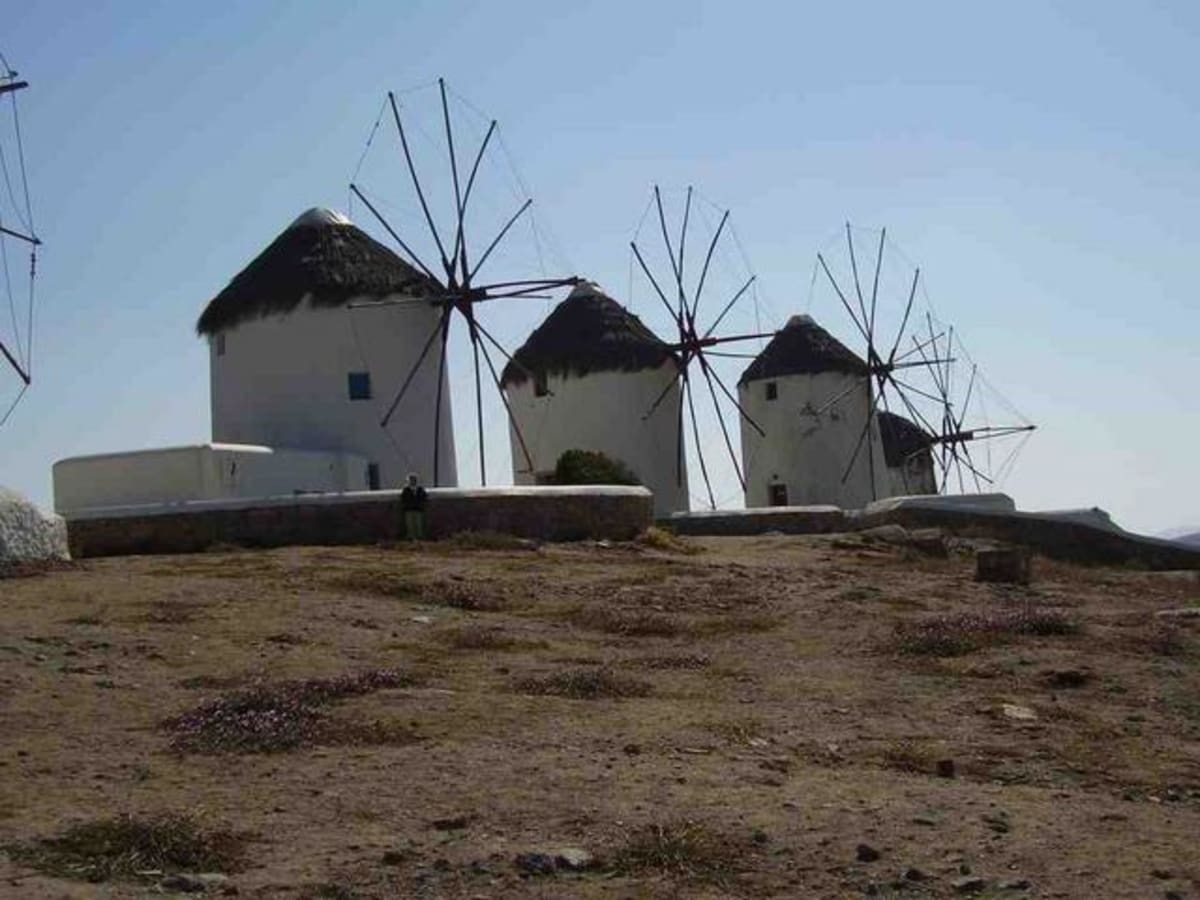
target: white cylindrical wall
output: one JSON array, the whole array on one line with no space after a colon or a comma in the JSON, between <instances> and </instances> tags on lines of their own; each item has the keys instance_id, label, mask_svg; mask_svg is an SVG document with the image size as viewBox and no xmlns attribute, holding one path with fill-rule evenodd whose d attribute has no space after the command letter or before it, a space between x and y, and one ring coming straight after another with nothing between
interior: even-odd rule
<instances>
[{"instance_id":1,"label":"white cylindrical wall","mask_svg":"<svg viewBox=\"0 0 1200 900\"><path fill-rule=\"evenodd\" d=\"M932 458L928 451L921 451L914 454L897 466L889 467L887 496L926 495L938 493Z\"/></svg>"},{"instance_id":2,"label":"white cylindrical wall","mask_svg":"<svg viewBox=\"0 0 1200 900\"><path fill-rule=\"evenodd\" d=\"M533 378L507 384L505 390L513 415L534 464L530 472L515 429L509 424L515 485L535 484L540 476L552 473L561 454L570 449L597 451L626 464L654 495L655 516L688 509L686 465L680 473L677 462L679 417L681 399L678 383L671 387L652 415L642 418L669 383L677 379L677 367L670 358L659 367L631 372L604 370L581 375L553 373L547 377L545 396L537 396Z\"/></svg>"},{"instance_id":3,"label":"white cylindrical wall","mask_svg":"<svg viewBox=\"0 0 1200 900\"><path fill-rule=\"evenodd\" d=\"M400 485L408 472L417 472L426 484L434 485L434 447L438 447L438 485L455 486L457 481L448 375L443 372L440 421L434 438L440 340L436 338L385 431L379 423L440 321L439 309L423 303L408 303L353 307L314 308L305 303L292 312L243 322L209 338L213 440L217 442L261 444L273 447L353 452L377 465L383 489ZM370 399L350 399L350 373L370 373Z\"/></svg>"},{"instance_id":4,"label":"white cylindrical wall","mask_svg":"<svg viewBox=\"0 0 1200 900\"><path fill-rule=\"evenodd\" d=\"M878 427L872 414L869 434L851 468L850 463L869 414L869 382L865 377L832 371L809 374L795 374L740 383L738 396L745 411L763 429L763 436L743 418L741 428L747 507L772 506L771 484L785 484L789 506L830 504L853 510L887 494L888 474ZM871 488L871 454L874 460L875 492ZM768 386L774 383L774 399L768 399ZM849 466L849 476L842 481Z\"/></svg>"}]
</instances>

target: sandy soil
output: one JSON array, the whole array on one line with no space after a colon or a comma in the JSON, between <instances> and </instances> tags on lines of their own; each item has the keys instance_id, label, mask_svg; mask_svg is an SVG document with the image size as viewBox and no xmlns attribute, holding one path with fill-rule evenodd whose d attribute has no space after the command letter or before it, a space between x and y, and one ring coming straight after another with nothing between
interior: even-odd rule
<instances>
[{"instance_id":1,"label":"sandy soil","mask_svg":"<svg viewBox=\"0 0 1200 900\"><path fill-rule=\"evenodd\" d=\"M80 822L122 814L181 813L251 835L247 865L210 893L243 897L951 897L1200 897L1200 619L1167 624L1154 612L1200 602L1200 584L1188 576L1066 566L1038 560L1030 589L977 584L969 555L939 559L843 539L766 537L693 541L687 554L631 545L572 545L498 551L465 548L315 548L91 561L48 574L0 580L0 846L32 845ZM400 669L414 682L342 700L322 711L349 736L283 752L210 754L175 750L167 720L216 697L257 683L352 674L379 668ZM1079 634L1015 634L957 656L901 652L897 628L966 611L995 615L1030 604L1079 624ZM140 897L160 894L155 877L98 884L43 875L0 851L0 897ZM596 858L585 871L528 875L516 856L579 847ZM656 825L703 836L676 859L630 852ZM565 685L613 684L644 695L578 699L531 692L565 673Z\"/></svg>"}]
</instances>

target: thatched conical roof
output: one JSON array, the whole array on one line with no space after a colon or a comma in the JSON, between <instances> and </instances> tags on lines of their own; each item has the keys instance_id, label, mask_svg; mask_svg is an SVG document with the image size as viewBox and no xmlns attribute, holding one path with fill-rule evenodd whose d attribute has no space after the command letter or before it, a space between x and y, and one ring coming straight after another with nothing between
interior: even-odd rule
<instances>
[{"instance_id":1,"label":"thatched conical roof","mask_svg":"<svg viewBox=\"0 0 1200 900\"><path fill-rule=\"evenodd\" d=\"M636 371L658 367L673 354L672 350L635 316L593 284L585 281L576 286L565 300L559 304L513 355L514 362L507 363L502 376L502 385L524 383L529 373L582 375L603 371Z\"/></svg>"},{"instance_id":2,"label":"thatched conical roof","mask_svg":"<svg viewBox=\"0 0 1200 900\"><path fill-rule=\"evenodd\" d=\"M868 371L866 363L807 315L795 315L790 318L784 328L778 332L742 374L738 384L796 374L814 374L826 372L840 372L865 376Z\"/></svg>"},{"instance_id":3,"label":"thatched conical roof","mask_svg":"<svg viewBox=\"0 0 1200 900\"><path fill-rule=\"evenodd\" d=\"M422 297L436 293L440 286L352 224L346 217L327 209L313 208L302 214L208 303L197 324L197 331L205 336L263 316L291 312L307 299L312 306L337 307L354 298L379 299L396 293Z\"/></svg>"},{"instance_id":4,"label":"thatched conical roof","mask_svg":"<svg viewBox=\"0 0 1200 900\"><path fill-rule=\"evenodd\" d=\"M887 465L892 468L899 467L912 455L931 446L933 439L925 430L908 419L888 411L878 411L877 416L881 440Z\"/></svg>"}]
</instances>

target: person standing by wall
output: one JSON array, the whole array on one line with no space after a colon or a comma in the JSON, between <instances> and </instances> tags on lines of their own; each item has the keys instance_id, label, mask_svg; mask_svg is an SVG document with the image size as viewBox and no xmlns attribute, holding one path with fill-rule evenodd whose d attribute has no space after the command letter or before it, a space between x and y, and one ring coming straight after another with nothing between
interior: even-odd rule
<instances>
[{"instance_id":1,"label":"person standing by wall","mask_svg":"<svg viewBox=\"0 0 1200 900\"><path fill-rule=\"evenodd\" d=\"M406 537L412 541L425 540L425 522L427 495L425 488L420 485L417 474L411 472L407 478L407 483L401 493L401 506L403 514Z\"/></svg>"}]
</instances>

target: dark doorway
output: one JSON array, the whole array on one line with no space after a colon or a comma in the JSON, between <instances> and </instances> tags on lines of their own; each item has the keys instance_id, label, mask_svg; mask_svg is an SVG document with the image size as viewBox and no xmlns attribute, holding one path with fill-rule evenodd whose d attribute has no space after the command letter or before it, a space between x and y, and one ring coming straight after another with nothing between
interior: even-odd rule
<instances>
[{"instance_id":1,"label":"dark doorway","mask_svg":"<svg viewBox=\"0 0 1200 900\"><path fill-rule=\"evenodd\" d=\"M769 505L775 507L788 506L788 493L786 484L782 483L773 483L768 486L769 496Z\"/></svg>"}]
</instances>

